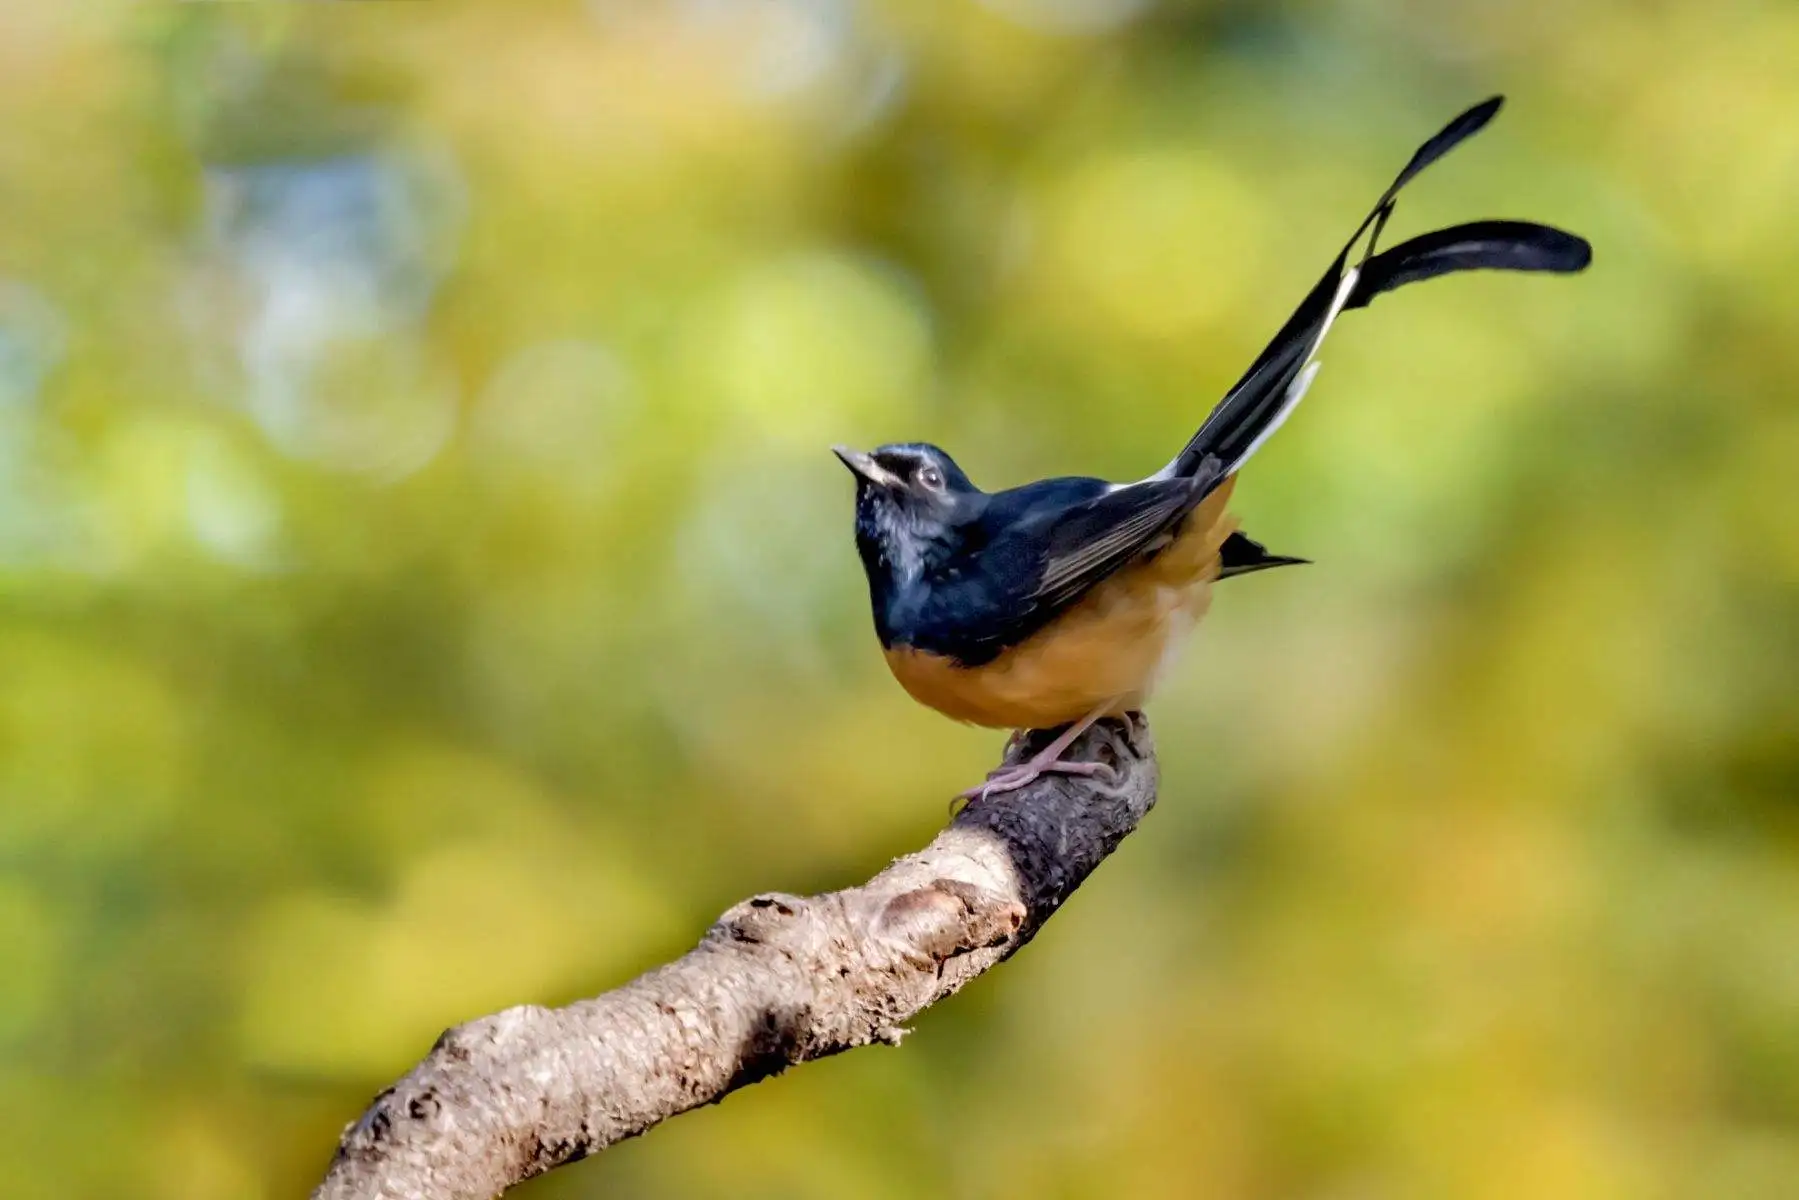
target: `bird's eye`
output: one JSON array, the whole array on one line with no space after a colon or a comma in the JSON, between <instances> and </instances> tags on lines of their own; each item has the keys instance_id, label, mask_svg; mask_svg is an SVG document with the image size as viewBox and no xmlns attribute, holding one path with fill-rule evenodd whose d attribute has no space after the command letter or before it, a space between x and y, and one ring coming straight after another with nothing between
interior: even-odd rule
<instances>
[{"instance_id":1,"label":"bird's eye","mask_svg":"<svg viewBox=\"0 0 1799 1200\"><path fill-rule=\"evenodd\" d=\"M926 466L920 469L917 478L922 485L933 490L942 488L944 483L943 475L935 466Z\"/></svg>"}]
</instances>

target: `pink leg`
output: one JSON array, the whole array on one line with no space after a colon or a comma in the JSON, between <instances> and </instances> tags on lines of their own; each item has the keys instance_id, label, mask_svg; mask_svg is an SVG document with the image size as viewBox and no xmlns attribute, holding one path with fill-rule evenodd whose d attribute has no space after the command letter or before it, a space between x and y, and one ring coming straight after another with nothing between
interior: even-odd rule
<instances>
[{"instance_id":1,"label":"pink leg","mask_svg":"<svg viewBox=\"0 0 1799 1200\"><path fill-rule=\"evenodd\" d=\"M1040 752L1024 763L1003 767L991 773L983 783L960 794L960 798L972 800L1023 788L1047 772L1086 776L1112 772L1112 768L1101 763L1061 760L1059 756L1112 707L1112 701L1108 701L1071 725ZM1020 731L1008 743L1008 754L1023 735Z\"/></svg>"}]
</instances>

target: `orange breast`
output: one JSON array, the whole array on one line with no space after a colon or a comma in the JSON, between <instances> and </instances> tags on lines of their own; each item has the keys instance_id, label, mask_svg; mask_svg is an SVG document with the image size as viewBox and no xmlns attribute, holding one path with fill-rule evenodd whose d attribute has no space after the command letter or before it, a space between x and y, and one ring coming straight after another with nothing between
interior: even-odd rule
<instances>
[{"instance_id":1,"label":"orange breast","mask_svg":"<svg viewBox=\"0 0 1799 1200\"><path fill-rule=\"evenodd\" d=\"M1218 576L1220 547L1237 523L1224 512L1235 477L1214 491L1174 532L1173 541L1153 556L1126 567L1092 589L1082 600L1029 638L981 667L961 667L948 659L898 645L885 654L892 673L914 699L957 720L997 728L1046 728L1077 720L1104 704L1108 713L1122 713L1140 707L1209 602L1210 585Z\"/></svg>"}]
</instances>

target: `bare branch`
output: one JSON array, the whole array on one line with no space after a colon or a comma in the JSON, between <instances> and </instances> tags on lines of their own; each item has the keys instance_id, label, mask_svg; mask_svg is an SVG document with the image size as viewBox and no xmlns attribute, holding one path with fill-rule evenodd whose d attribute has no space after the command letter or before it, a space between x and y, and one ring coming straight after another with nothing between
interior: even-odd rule
<instances>
[{"instance_id":1,"label":"bare branch","mask_svg":"<svg viewBox=\"0 0 1799 1200\"><path fill-rule=\"evenodd\" d=\"M608 993L558 1009L521 1006L446 1031L426 1058L348 1128L315 1200L477 1200L605 1147L795 1064L875 1042L897 1044L906 1021L1022 947L1155 804L1157 771L1147 727L1140 720L1102 722L1075 744L1074 756L1115 764L1116 782L1049 775L1026 789L970 804L923 851L898 859L864 885L818 896L759 895L728 910L687 955Z\"/></svg>"}]
</instances>

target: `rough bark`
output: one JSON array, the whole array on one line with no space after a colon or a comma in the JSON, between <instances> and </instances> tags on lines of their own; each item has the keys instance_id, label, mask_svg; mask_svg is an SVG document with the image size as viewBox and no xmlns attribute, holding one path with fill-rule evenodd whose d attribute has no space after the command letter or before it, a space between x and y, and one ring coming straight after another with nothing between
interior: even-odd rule
<instances>
[{"instance_id":1,"label":"rough bark","mask_svg":"<svg viewBox=\"0 0 1799 1200\"><path fill-rule=\"evenodd\" d=\"M582 1157L795 1064L867 1044L899 1042L907 1020L1021 948L1154 805L1158 773L1147 728L1138 720L1101 722L1074 745L1071 756L1113 765L1116 781L1049 775L1026 789L968 804L924 850L901 858L863 885L817 896L762 894L730 908L687 955L608 993L558 1009L520 1006L447 1030L425 1059L349 1126L315 1199L475 1200Z\"/></svg>"}]
</instances>

